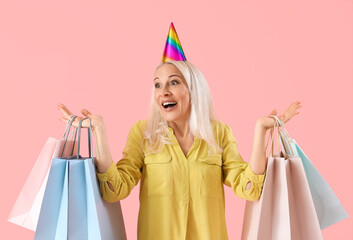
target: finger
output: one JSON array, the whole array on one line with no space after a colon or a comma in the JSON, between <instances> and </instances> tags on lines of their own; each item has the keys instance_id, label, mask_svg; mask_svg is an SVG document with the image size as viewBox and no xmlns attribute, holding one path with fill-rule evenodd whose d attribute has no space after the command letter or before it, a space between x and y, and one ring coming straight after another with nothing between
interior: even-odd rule
<instances>
[{"instance_id":1,"label":"finger","mask_svg":"<svg viewBox=\"0 0 353 240\"><path fill-rule=\"evenodd\" d=\"M288 122L293 116L297 115L297 110L301 107L300 102L301 101L295 101L297 102L293 102L286 110L283 114L283 117L285 121L283 122Z\"/></svg>"},{"instance_id":2,"label":"finger","mask_svg":"<svg viewBox=\"0 0 353 240\"><path fill-rule=\"evenodd\" d=\"M300 101L297 101L292 103L291 102L290 106L296 106L300 104Z\"/></svg>"},{"instance_id":3,"label":"finger","mask_svg":"<svg viewBox=\"0 0 353 240\"><path fill-rule=\"evenodd\" d=\"M291 107L290 110L294 112L298 110L301 106L302 107L303 106L299 104L301 103L297 103Z\"/></svg>"},{"instance_id":4,"label":"finger","mask_svg":"<svg viewBox=\"0 0 353 240\"><path fill-rule=\"evenodd\" d=\"M74 119L74 120L72 124L73 125L77 127L78 127L79 123L84 117L78 116ZM84 120L81 122L81 127L87 127Z\"/></svg>"},{"instance_id":5,"label":"finger","mask_svg":"<svg viewBox=\"0 0 353 240\"><path fill-rule=\"evenodd\" d=\"M68 119L66 118L60 118L59 120L64 122L67 123Z\"/></svg>"},{"instance_id":6,"label":"finger","mask_svg":"<svg viewBox=\"0 0 353 240\"><path fill-rule=\"evenodd\" d=\"M69 118L72 114L67 108L66 106L62 104L58 104L58 107L60 111L64 114L66 118Z\"/></svg>"},{"instance_id":7,"label":"finger","mask_svg":"<svg viewBox=\"0 0 353 240\"><path fill-rule=\"evenodd\" d=\"M276 109L272 110L272 112L266 117L271 117L271 115L277 115L277 113L278 113Z\"/></svg>"},{"instance_id":8,"label":"finger","mask_svg":"<svg viewBox=\"0 0 353 240\"><path fill-rule=\"evenodd\" d=\"M290 110L296 109L298 105L298 103L293 103L287 108L288 112Z\"/></svg>"},{"instance_id":9,"label":"finger","mask_svg":"<svg viewBox=\"0 0 353 240\"><path fill-rule=\"evenodd\" d=\"M301 102L298 101L293 105L297 108L301 107Z\"/></svg>"},{"instance_id":10,"label":"finger","mask_svg":"<svg viewBox=\"0 0 353 240\"><path fill-rule=\"evenodd\" d=\"M270 114L277 114L277 110L275 109L273 110L272 110Z\"/></svg>"},{"instance_id":11,"label":"finger","mask_svg":"<svg viewBox=\"0 0 353 240\"><path fill-rule=\"evenodd\" d=\"M66 118L61 118L58 120L65 122L67 125L69 121L67 118ZM76 124L72 123L73 126L76 126L74 125Z\"/></svg>"},{"instance_id":12,"label":"finger","mask_svg":"<svg viewBox=\"0 0 353 240\"><path fill-rule=\"evenodd\" d=\"M74 121L73 121L71 125L77 127L78 127L78 125L80 121L82 118L82 117L77 116ZM65 117L61 118L58 120L65 122L67 124L70 118L63 118ZM82 127L87 127L83 125L85 124L82 124Z\"/></svg>"},{"instance_id":13,"label":"finger","mask_svg":"<svg viewBox=\"0 0 353 240\"><path fill-rule=\"evenodd\" d=\"M91 114L88 110L84 109L82 109L81 112L85 117L87 117L91 116Z\"/></svg>"},{"instance_id":14,"label":"finger","mask_svg":"<svg viewBox=\"0 0 353 240\"><path fill-rule=\"evenodd\" d=\"M295 111L301 107L300 103L296 102L294 103L293 103L290 105L286 111L286 112L291 113L295 112Z\"/></svg>"}]
</instances>

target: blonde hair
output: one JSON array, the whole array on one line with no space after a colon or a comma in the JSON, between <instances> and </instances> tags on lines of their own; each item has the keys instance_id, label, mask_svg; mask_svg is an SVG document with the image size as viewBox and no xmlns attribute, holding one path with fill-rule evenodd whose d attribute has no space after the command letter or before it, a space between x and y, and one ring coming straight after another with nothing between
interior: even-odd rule
<instances>
[{"instance_id":1,"label":"blonde hair","mask_svg":"<svg viewBox=\"0 0 353 240\"><path fill-rule=\"evenodd\" d=\"M203 139L208 143L209 147L208 153L210 154L210 147L216 154L218 151L223 152L222 148L217 143L213 132L212 121L217 121L213 111L213 104L212 99L207 82L200 70L190 62L186 61L172 61L163 62L157 66L156 70L161 66L165 64L173 64L183 75L186 81L190 95L191 107L189 122L190 132L196 137ZM160 111L154 100L154 90L152 87L152 97L151 99L149 116L144 134L144 138L147 142L147 147L153 152L160 151L162 144L171 144L171 134L168 128L168 125L160 113Z\"/></svg>"}]
</instances>

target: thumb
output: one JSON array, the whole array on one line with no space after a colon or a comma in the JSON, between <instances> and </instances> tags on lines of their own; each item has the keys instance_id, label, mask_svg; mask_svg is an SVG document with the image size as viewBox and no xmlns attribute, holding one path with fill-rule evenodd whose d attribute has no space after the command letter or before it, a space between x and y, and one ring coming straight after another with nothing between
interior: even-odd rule
<instances>
[{"instance_id":1,"label":"thumb","mask_svg":"<svg viewBox=\"0 0 353 240\"><path fill-rule=\"evenodd\" d=\"M270 115L277 115L277 109L276 109L272 110L272 112L267 116L270 117L272 116Z\"/></svg>"},{"instance_id":2,"label":"thumb","mask_svg":"<svg viewBox=\"0 0 353 240\"><path fill-rule=\"evenodd\" d=\"M85 117L90 117L91 113L87 110L86 109L82 109L81 112Z\"/></svg>"}]
</instances>

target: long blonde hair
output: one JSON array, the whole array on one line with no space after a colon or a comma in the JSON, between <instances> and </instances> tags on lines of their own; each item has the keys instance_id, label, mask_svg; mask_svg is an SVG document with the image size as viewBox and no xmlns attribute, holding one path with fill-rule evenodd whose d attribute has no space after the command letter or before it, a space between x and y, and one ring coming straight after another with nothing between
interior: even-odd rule
<instances>
[{"instance_id":1,"label":"long blonde hair","mask_svg":"<svg viewBox=\"0 0 353 240\"><path fill-rule=\"evenodd\" d=\"M157 66L156 70L161 66L165 64L173 64L183 75L186 81L190 95L191 107L189 122L190 131L193 135L206 141L209 146L209 154L210 152L210 147L215 153L224 151L217 143L213 132L212 121L217 121L213 111L213 102L206 79L198 68L190 62L186 61L174 61L172 60L167 62L163 62ZM168 124L159 112L159 109L154 100L154 90L152 87L152 97L151 99L149 116L144 134L144 139L147 140L147 147L153 152L157 152L161 149L162 145L161 143L166 144L171 144L171 134L168 128Z\"/></svg>"}]
</instances>

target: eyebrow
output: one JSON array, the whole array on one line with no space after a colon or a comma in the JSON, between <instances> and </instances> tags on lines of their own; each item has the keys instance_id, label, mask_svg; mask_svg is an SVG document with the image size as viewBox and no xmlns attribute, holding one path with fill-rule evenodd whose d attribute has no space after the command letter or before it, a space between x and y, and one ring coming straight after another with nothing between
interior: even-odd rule
<instances>
[{"instance_id":1,"label":"eyebrow","mask_svg":"<svg viewBox=\"0 0 353 240\"><path fill-rule=\"evenodd\" d=\"M173 74L168 77L169 78L170 78L174 76L178 76L176 77L180 78L180 76L176 74ZM153 82L154 81L159 78L158 77L154 78Z\"/></svg>"}]
</instances>

